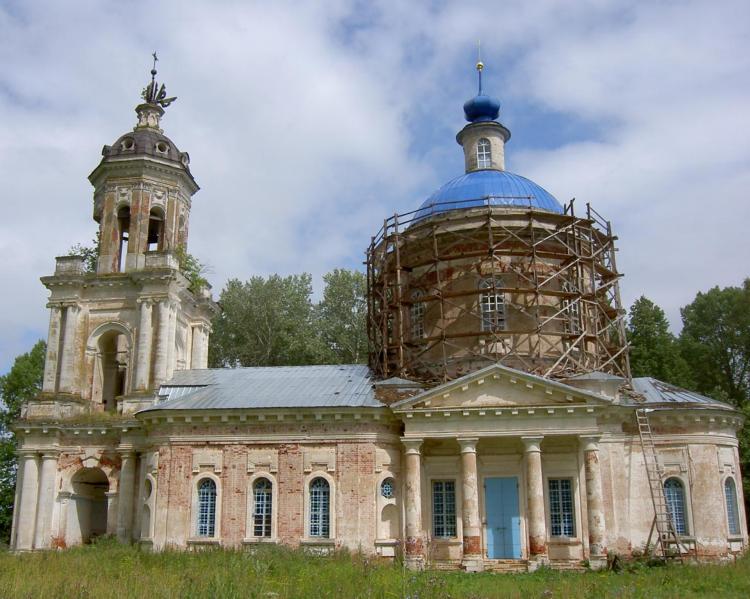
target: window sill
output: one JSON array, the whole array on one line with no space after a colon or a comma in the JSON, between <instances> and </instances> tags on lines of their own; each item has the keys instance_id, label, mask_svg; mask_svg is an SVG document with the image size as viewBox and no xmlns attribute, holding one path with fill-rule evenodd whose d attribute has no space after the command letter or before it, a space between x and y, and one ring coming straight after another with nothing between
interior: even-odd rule
<instances>
[{"instance_id":1,"label":"window sill","mask_svg":"<svg viewBox=\"0 0 750 599\"><path fill-rule=\"evenodd\" d=\"M463 540L459 538L455 537L448 538L442 537L433 537L432 540L436 544L448 546L459 545L463 545Z\"/></svg>"},{"instance_id":2,"label":"window sill","mask_svg":"<svg viewBox=\"0 0 750 599\"><path fill-rule=\"evenodd\" d=\"M574 537L551 537L548 541L548 545L556 545L567 546L580 545L582 540Z\"/></svg>"},{"instance_id":3,"label":"window sill","mask_svg":"<svg viewBox=\"0 0 750 599\"><path fill-rule=\"evenodd\" d=\"M393 546L401 544L399 539L387 538L389 539L376 539L374 543L375 543L375 546Z\"/></svg>"},{"instance_id":4,"label":"window sill","mask_svg":"<svg viewBox=\"0 0 750 599\"><path fill-rule=\"evenodd\" d=\"M726 538L728 542L744 542L744 537L741 535L730 535Z\"/></svg>"},{"instance_id":5,"label":"window sill","mask_svg":"<svg viewBox=\"0 0 750 599\"><path fill-rule=\"evenodd\" d=\"M276 537L251 537L243 539L242 543L246 545L271 544L278 544L280 540Z\"/></svg>"}]
</instances>

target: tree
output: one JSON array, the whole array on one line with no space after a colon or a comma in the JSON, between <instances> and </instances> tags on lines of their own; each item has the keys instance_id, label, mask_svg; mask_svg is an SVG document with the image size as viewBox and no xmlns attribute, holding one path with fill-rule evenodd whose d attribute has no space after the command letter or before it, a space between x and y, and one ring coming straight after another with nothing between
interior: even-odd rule
<instances>
[{"instance_id":1,"label":"tree","mask_svg":"<svg viewBox=\"0 0 750 599\"><path fill-rule=\"evenodd\" d=\"M366 328L366 282L365 275L358 271L343 269L336 269L324 276L325 287L323 299L317 306L318 320L318 330L327 354L327 361L334 363L362 363L367 361L368 342Z\"/></svg>"},{"instance_id":2,"label":"tree","mask_svg":"<svg viewBox=\"0 0 750 599\"><path fill-rule=\"evenodd\" d=\"M16 358L12 367L6 375L0 376L0 396L2 400L0 407L0 544L9 542L11 529L17 465L15 455L15 439L9 427L19 416L22 403L33 398L41 391L46 347L45 342L40 340L33 347L30 352L21 355Z\"/></svg>"},{"instance_id":3,"label":"tree","mask_svg":"<svg viewBox=\"0 0 750 599\"><path fill-rule=\"evenodd\" d=\"M741 408L750 402L750 279L746 279L741 287L714 288L704 293L698 293L692 303L681 309L683 328L680 338L682 354L693 372L697 390L702 393L726 400Z\"/></svg>"},{"instance_id":4,"label":"tree","mask_svg":"<svg viewBox=\"0 0 750 599\"><path fill-rule=\"evenodd\" d=\"M84 263L85 271L91 273L96 271L99 256L100 242L100 233L98 230L93 241L92 239L91 245L87 246L79 243L74 245L69 249L68 254L70 256L80 256L84 258Z\"/></svg>"},{"instance_id":5,"label":"tree","mask_svg":"<svg viewBox=\"0 0 750 599\"><path fill-rule=\"evenodd\" d=\"M681 387L690 388L692 383L689 367L681 354L677 340L669 330L669 325L664 312L660 307L644 296L640 296L631 306L627 331L627 336L630 343L630 364L633 377L649 376Z\"/></svg>"},{"instance_id":6,"label":"tree","mask_svg":"<svg viewBox=\"0 0 750 599\"><path fill-rule=\"evenodd\" d=\"M256 275L244 283L236 279L230 280L220 294L219 303L223 311L213 322L214 331L209 351L210 366L267 366L312 364L321 362L321 350L319 340L315 333L312 294L311 275L306 274L285 276L271 275L267 279Z\"/></svg>"}]
</instances>

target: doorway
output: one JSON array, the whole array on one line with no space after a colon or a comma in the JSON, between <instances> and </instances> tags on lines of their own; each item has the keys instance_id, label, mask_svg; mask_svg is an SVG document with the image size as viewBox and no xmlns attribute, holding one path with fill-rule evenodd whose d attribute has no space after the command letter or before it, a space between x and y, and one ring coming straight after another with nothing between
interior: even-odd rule
<instances>
[{"instance_id":1,"label":"doorway","mask_svg":"<svg viewBox=\"0 0 750 599\"><path fill-rule=\"evenodd\" d=\"M519 505L518 482L517 477L486 478L484 482L485 494L486 528L487 558L492 559L521 559L521 538Z\"/></svg>"},{"instance_id":2,"label":"doorway","mask_svg":"<svg viewBox=\"0 0 750 599\"><path fill-rule=\"evenodd\" d=\"M108 500L106 494L109 489L109 482L105 473L100 468L82 468L73 476L72 481L74 509L68 520L69 528L67 538L69 544L87 544L97 537L106 534L107 530L108 510Z\"/></svg>"}]
</instances>

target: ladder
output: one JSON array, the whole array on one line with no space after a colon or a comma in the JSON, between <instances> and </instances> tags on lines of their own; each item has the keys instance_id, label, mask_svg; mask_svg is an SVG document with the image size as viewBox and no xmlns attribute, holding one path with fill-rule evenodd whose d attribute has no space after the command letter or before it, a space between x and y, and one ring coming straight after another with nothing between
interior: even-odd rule
<instances>
[{"instance_id":1,"label":"ladder","mask_svg":"<svg viewBox=\"0 0 750 599\"><path fill-rule=\"evenodd\" d=\"M675 529L673 521L664 491L663 482L663 470L657 454L651 430L648 414L651 410L644 408L638 408L635 413L646 471L655 515L651 527L645 550L647 555L655 529L657 534L657 545L661 551L661 558L681 558L683 548ZM677 552L670 551L670 546L676 546Z\"/></svg>"}]
</instances>

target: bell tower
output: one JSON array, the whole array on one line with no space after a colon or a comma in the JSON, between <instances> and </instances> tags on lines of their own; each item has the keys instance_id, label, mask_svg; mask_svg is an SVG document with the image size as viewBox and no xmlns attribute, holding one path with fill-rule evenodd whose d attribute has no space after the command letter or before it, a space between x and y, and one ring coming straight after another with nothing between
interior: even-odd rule
<instances>
[{"instance_id":1,"label":"bell tower","mask_svg":"<svg viewBox=\"0 0 750 599\"><path fill-rule=\"evenodd\" d=\"M143 101L135 109L138 118L135 127L102 150L102 160L88 178L94 187L93 217L99 227L98 257L94 271L89 273L81 256L57 257L55 274L41 279L49 291L50 322L42 395L28 406L27 417L63 417L89 411L131 413L152 403L154 391L178 369L206 368L210 320L217 308L211 297L210 286L186 275L183 268L187 251L189 220L192 197L199 188L189 168L190 160L160 128L165 109L177 98L167 96L165 85L157 83L156 55L150 81L141 94Z\"/></svg>"}]
</instances>

